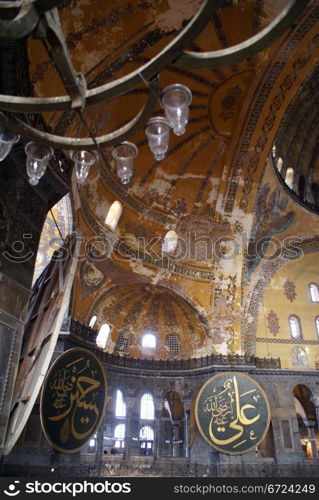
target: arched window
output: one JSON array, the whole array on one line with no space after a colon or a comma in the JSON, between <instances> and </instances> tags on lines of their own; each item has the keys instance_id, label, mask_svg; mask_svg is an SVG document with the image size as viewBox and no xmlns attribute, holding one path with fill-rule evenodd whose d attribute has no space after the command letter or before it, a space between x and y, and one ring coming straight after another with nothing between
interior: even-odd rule
<instances>
[{"instance_id":1,"label":"arched window","mask_svg":"<svg viewBox=\"0 0 319 500\"><path fill-rule=\"evenodd\" d=\"M152 455L153 453L154 431L152 427L148 426L143 426L140 430L139 438L140 440L140 453L143 455Z\"/></svg>"},{"instance_id":2,"label":"arched window","mask_svg":"<svg viewBox=\"0 0 319 500\"><path fill-rule=\"evenodd\" d=\"M125 440L124 442L125 436L125 424L117 424L114 430L115 445L114 443L115 448L124 448Z\"/></svg>"},{"instance_id":3,"label":"arched window","mask_svg":"<svg viewBox=\"0 0 319 500\"><path fill-rule=\"evenodd\" d=\"M318 315L315 319L316 330L318 338L319 338L319 317Z\"/></svg>"},{"instance_id":4,"label":"arched window","mask_svg":"<svg viewBox=\"0 0 319 500\"><path fill-rule=\"evenodd\" d=\"M154 441L154 431L152 427L148 426L143 426L140 430L139 438L142 440L150 441Z\"/></svg>"},{"instance_id":5,"label":"arched window","mask_svg":"<svg viewBox=\"0 0 319 500\"><path fill-rule=\"evenodd\" d=\"M281 157L279 157L277 161L277 165L276 163L278 171L281 172L283 165L283 161Z\"/></svg>"},{"instance_id":6,"label":"arched window","mask_svg":"<svg viewBox=\"0 0 319 500\"><path fill-rule=\"evenodd\" d=\"M118 201L116 201L112 203L111 207L110 207L104 222L105 222L105 225L109 227L112 231L114 231L117 225L123 210L122 204Z\"/></svg>"},{"instance_id":7,"label":"arched window","mask_svg":"<svg viewBox=\"0 0 319 500\"><path fill-rule=\"evenodd\" d=\"M309 285L309 289L310 297L312 302L319 302L319 289L318 285L314 283L310 283Z\"/></svg>"},{"instance_id":8,"label":"arched window","mask_svg":"<svg viewBox=\"0 0 319 500\"><path fill-rule=\"evenodd\" d=\"M123 399L123 396L122 391L118 390L116 392L116 399L115 416L118 417L125 417L126 415L126 405Z\"/></svg>"},{"instance_id":9,"label":"arched window","mask_svg":"<svg viewBox=\"0 0 319 500\"><path fill-rule=\"evenodd\" d=\"M307 366L308 364L307 357L306 353L304 349L300 347L294 347L292 350L292 365L295 366Z\"/></svg>"},{"instance_id":10,"label":"arched window","mask_svg":"<svg viewBox=\"0 0 319 500\"><path fill-rule=\"evenodd\" d=\"M106 347L107 342L110 331L110 326L107 324L103 324L100 329L98 334L96 338L96 345L100 348L104 350Z\"/></svg>"},{"instance_id":11,"label":"arched window","mask_svg":"<svg viewBox=\"0 0 319 500\"><path fill-rule=\"evenodd\" d=\"M126 331L121 331L118 336L116 341L116 345L114 351L123 354L128 354L129 347L130 333Z\"/></svg>"},{"instance_id":12,"label":"arched window","mask_svg":"<svg viewBox=\"0 0 319 500\"><path fill-rule=\"evenodd\" d=\"M147 393L142 396L141 400L140 415L140 419L143 419L154 420L154 404L152 395L148 393Z\"/></svg>"},{"instance_id":13,"label":"arched window","mask_svg":"<svg viewBox=\"0 0 319 500\"><path fill-rule=\"evenodd\" d=\"M174 333L169 333L166 337L165 343L168 350L168 355L172 357L177 356L180 354L180 346L179 339L178 335Z\"/></svg>"},{"instance_id":14,"label":"arched window","mask_svg":"<svg viewBox=\"0 0 319 500\"><path fill-rule=\"evenodd\" d=\"M176 232L172 230L171 230L169 231L168 231L163 241L162 248L162 253L166 253L172 255L175 251L177 246L178 240L178 236Z\"/></svg>"},{"instance_id":15,"label":"arched window","mask_svg":"<svg viewBox=\"0 0 319 500\"><path fill-rule=\"evenodd\" d=\"M92 328L93 328L95 324L97 319L97 315L93 315L90 320L89 323L89 327Z\"/></svg>"},{"instance_id":16,"label":"arched window","mask_svg":"<svg viewBox=\"0 0 319 500\"><path fill-rule=\"evenodd\" d=\"M156 338L154 334L152 334L148 333L148 334L143 335L142 340L142 347L152 348L156 348Z\"/></svg>"},{"instance_id":17,"label":"arched window","mask_svg":"<svg viewBox=\"0 0 319 500\"><path fill-rule=\"evenodd\" d=\"M292 190L293 186L294 176L294 172L293 168L289 167L286 172L285 178L285 182Z\"/></svg>"},{"instance_id":18,"label":"arched window","mask_svg":"<svg viewBox=\"0 0 319 500\"><path fill-rule=\"evenodd\" d=\"M291 335L291 337L297 339L301 339L302 337L301 325L300 320L297 316L293 315L289 316L289 323Z\"/></svg>"}]
</instances>

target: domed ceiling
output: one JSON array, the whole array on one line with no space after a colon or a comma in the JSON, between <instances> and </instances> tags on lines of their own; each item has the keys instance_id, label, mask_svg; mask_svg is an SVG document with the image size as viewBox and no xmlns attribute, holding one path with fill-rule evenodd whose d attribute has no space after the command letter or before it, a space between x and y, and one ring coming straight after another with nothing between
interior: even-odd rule
<instances>
[{"instance_id":1,"label":"domed ceiling","mask_svg":"<svg viewBox=\"0 0 319 500\"><path fill-rule=\"evenodd\" d=\"M168 153L163 161L155 161L148 147L144 130L138 131L128 138L140 149L134 165L135 172L128 186L120 184L109 148L104 147L97 165L92 168L86 185L72 188L75 224L83 238L83 256L74 290L73 316L86 325L93 312L98 310L112 325L111 314L117 315L115 331L132 316L131 324L141 316L138 332L142 334L148 312L158 303L158 324L165 333L170 310L174 311L188 344L184 350L195 356L206 342L194 343L187 321L183 323L184 303L172 299L172 295L185 298L205 320L204 331L192 314L194 330L210 339L205 352L243 353L240 329L244 293L243 276L245 250L258 213L254 214L256 196L261 187L268 155L278 127L291 100L314 69L314 61L318 61L317 24L319 13L314 4L309 3L297 23L280 38L253 57L233 64L198 70L170 65L160 73L160 88L176 82L190 87L193 96L189 122L184 135L178 137L171 133ZM75 68L85 74L89 89L114 80L140 67L157 54L179 33L199 9L202 0L148 0L141 2L122 1L74 0L65 2L60 12L63 28ZM224 49L244 41L258 33L292 2L288 0L226 0L200 34L190 45L189 50L196 52ZM149 94L149 84L145 82L126 94L110 102L86 107L84 117L94 135L108 133L130 121L141 109ZM65 94L64 90L40 42L32 39L29 46L30 71L36 94L42 96ZM45 118L55 134L86 137L88 132L76 113L56 113ZM274 176L267 191L269 210L258 223L261 235L285 232L290 225L283 225L273 231L274 218L281 206L291 211L284 199L278 209L270 206L273 199L282 200L273 186ZM168 230L175 230L180 240L187 241L187 251L176 258L161 255L163 239ZM116 199L122 203L123 211L115 231L110 231L105 225L105 218L111 205ZM92 250L98 238L106 240L108 251L97 256ZM153 115L164 114L159 102L155 107ZM116 307L124 301L128 302L129 308ZM134 287L141 287L135 297ZM298 219L291 216L289 224Z\"/></svg>"},{"instance_id":2,"label":"domed ceiling","mask_svg":"<svg viewBox=\"0 0 319 500\"><path fill-rule=\"evenodd\" d=\"M106 348L111 351L123 352L123 342L125 346L125 353L133 357L146 355L142 351L142 338L144 334L151 333L156 337L156 345L160 347L152 355L156 358L166 359L167 355L166 340L167 335L174 333L178 337L180 345L179 357L187 358L194 354L193 350L189 350L189 345L193 343L199 353L206 350L209 334L206 321L191 304L175 293L163 287L148 285L130 285L106 292L99 299L92 313L97 315L97 328L106 323L111 326L111 337Z\"/></svg>"}]
</instances>

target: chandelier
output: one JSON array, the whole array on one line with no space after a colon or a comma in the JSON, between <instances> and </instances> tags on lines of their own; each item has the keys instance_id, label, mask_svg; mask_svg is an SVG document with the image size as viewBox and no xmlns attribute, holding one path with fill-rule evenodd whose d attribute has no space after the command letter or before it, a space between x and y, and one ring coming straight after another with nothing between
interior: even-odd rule
<instances>
[{"instance_id":1,"label":"chandelier","mask_svg":"<svg viewBox=\"0 0 319 500\"><path fill-rule=\"evenodd\" d=\"M0 5L0 34L1 38L18 39L31 36L42 39L52 62L59 74L68 94L63 96L46 98L0 95L0 161L4 160L14 145L21 139L29 141L25 144L26 160L26 168L30 184L36 185L44 174L48 165L54 154L54 149L70 150L69 154L75 165L76 176L79 183L85 183L92 165L96 162L98 155L103 158L101 148L107 146L111 148L111 155L115 162L118 176L123 184L129 184L133 171L133 161L139 152L136 145L126 140L137 130L144 127L149 146L157 161L163 160L168 149L171 128L177 136L184 134L188 120L192 94L190 89L178 83L160 89L159 80L160 72L170 64L193 69L210 68L234 63L250 58L271 44L291 26L312 0L288 0L287 5L273 21L256 35L241 43L225 49L202 53L185 51L218 10L238 3L243 0L205 0L196 14L186 26L161 52L148 62L126 76L92 89L88 89L84 75L76 72L73 66L62 30L59 17L58 7L64 0L1 0ZM107 134L100 136L94 136L83 115L83 111L87 106L109 101L132 90L142 83L146 84L149 91L145 105L139 113L125 125ZM89 134L86 138L58 136L42 130L38 130L29 123L28 114L75 110ZM166 115L152 117L152 112L158 99Z\"/></svg>"}]
</instances>

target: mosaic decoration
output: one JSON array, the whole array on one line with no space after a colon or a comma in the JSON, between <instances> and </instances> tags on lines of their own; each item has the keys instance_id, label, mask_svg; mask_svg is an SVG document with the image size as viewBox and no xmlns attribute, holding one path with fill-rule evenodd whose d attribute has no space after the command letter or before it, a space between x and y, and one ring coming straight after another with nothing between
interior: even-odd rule
<instances>
[{"instance_id":1,"label":"mosaic decoration","mask_svg":"<svg viewBox=\"0 0 319 500\"><path fill-rule=\"evenodd\" d=\"M271 91L281 76L281 72L298 46L317 21L319 9L314 7L310 12L304 23L293 33L293 37L283 46L279 53L270 73L267 77L267 81L264 85L255 102L245 126L245 129L241 137L241 146L235 159L233 169L228 182L227 191L227 200L225 208L225 213L232 213L242 171L246 171L246 166L248 153L251 146L253 134L257 128L257 124L262 114L268 98ZM255 152L251 157L248 164L246 176L244 180L244 191L240 201L240 208L246 211L249 201L249 195L253 186L253 178L259 163L261 154L267 144L268 136L274 125L277 114L280 110L286 95L304 67L309 61L319 46L319 36L315 35L305 49L294 63L294 66L289 74L285 76L285 80L280 87L280 93L273 98L272 102L268 107L270 112L265 118L263 126L261 127L262 135L255 141Z\"/></svg>"},{"instance_id":2,"label":"mosaic decoration","mask_svg":"<svg viewBox=\"0 0 319 500\"><path fill-rule=\"evenodd\" d=\"M36 259L36 265L33 278L33 283L48 264L55 250L58 250L61 246L62 241L61 236L64 238L72 232L72 227L73 223L72 218L72 212L71 203L69 195L67 195L59 201L47 215L42 231ZM55 220L57 224L56 227ZM60 236L59 229L61 233Z\"/></svg>"},{"instance_id":3,"label":"mosaic decoration","mask_svg":"<svg viewBox=\"0 0 319 500\"><path fill-rule=\"evenodd\" d=\"M279 233L286 231L295 219L295 212L290 211L286 214L284 214L288 204L288 197L281 198L281 192L278 188L271 192L269 184L265 184L262 188L257 198L254 217L254 223L250 238L246 259L247 263L248 276L253 272L264 257L273 235Z\"/></svg>"},{"instance_id":4,"label":"mosaic decoration","mask_svg":"<svg viewBox=\"0 0 319 500\"><path fill-rule=\"evenodd\" d=\"M241 327L244 351L248 354L255 354L255 341L261 341L256 338L257 331L257 327L260 305L265 290L275 273L284 265L291 260L298 259L304 255L319 251L319 238L312 238L301 242L297 241L293 246L294 251L292 256L287 248L283 253L282 256L276 260L266 261L260 270L260 277L254 286L250 297L248 301L243 315ZM286 343L286 341L279 339L269 339L268 342L281 342ZM305 342L303 339L296 339L301 343ZM293 343L293 339L288 339L288 342ZM247 318L252 318L252 321L247 321Z\"/></svg>"},{"instance_id":5,"label":"mosaic decoration","mask_svg":"<svg viewBox=\"0 0 319 500\"><path fill-rule=\"evenodd\" d=\"M42 391L40 405L41 424L47 439L54 448L64 453L74 453L84 446L95 432L104 416L107 397L107 386L104 367L95 355L85 349L75 348L65 352L54 362L47 374Z\"/></svg>"},{"instance_id":6,"label":"mosaic decoration","mask_svg":"<svg viewBox=\"0 0 319 500\"><path fill-rule=\"evenodd\" d=\"M280 328L279 323L279 319L277 315L276 315L274 311L270 311L270 312L267 316L267 326L269 330L273 335L277 335L279 332Z\"/></svg>"},{"instance_id":7,"label":"mosaic decoration","mask_svg":"<svg viewBox=\"0 0 319 500\"><path fill-rule=\"evenodd\" d=\"M291 280L287 279L284 284L284 294L287 298L289 300L292 302L294 301L297 295L296 291L296 287L294 283Z\"/></svg>"},{"instance_id":8,"label":"mosaic decoration","mask_svg":"<svg viewBox=\"0 0 319 500\"><path fill-rule=\"evenodd\" d=\"M208 380L201 389L196 399L195 412L196 423L202 436L209 445L220 452L232 455L241 454L254 450L259 443L263 440L268 430L270 419L270 408L267 396L261 386L252 378L244 374L229 372L225 372L216 375Z\"/></svg>"}]
</instances>

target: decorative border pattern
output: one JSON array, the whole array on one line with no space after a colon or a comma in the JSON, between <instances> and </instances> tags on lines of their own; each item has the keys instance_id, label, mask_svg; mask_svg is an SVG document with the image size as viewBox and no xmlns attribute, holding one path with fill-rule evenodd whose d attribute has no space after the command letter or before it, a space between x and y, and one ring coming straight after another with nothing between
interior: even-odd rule
<instances>
[{"instance_id":1,"label":"decorative border pattern","mask_svg":"<svg viewBox=\"0 0 319 500\"><path fill-rule=\"evenodd\" d=\"M290 40L283 46L274 63L270 73L265 81L261 90L258 95L255 105L251 108L249 117L247 121L244 133L242 135L241 147L238 153L233 169L226 199L225 210L226 213L232 213L240 178L240 173L244 170L244 166L247 161L247 156L258 121L262 115L263 110L269 95L287 62L300 43L318 20L319 14L319 8L315 8L309 15L305 22L301 24ZM253 184L252 176L256 172L261 154L267 142L269 133L272 129L276 119L276 114L279 110L284 102L285 96L295 81L298 73L308 62L312 55L314 49L318 48L319 44L319 35L316 35L308 45L305 52L294 62L292 72L286 76L280 88L280 93L275 96L270 107L270 112L266 117L262 129L263 133L256 141L254 148L255 152L250 159L248 166L248 173L244 180L244 192L240 202L240 208L246 210Z\"/></svg>"},{"instance_id":2,"label":"decorative border pattern","mask_svg":"<svg viewBox=\"0 0 319 500\"><path fill-rule=\"evenodd\" d=\"M288 339L268 338L256 338L256 342L267 343L271 343L292 344L296 344L315 345L319 345L319 340L314 340L294 339Z\"/></svg>"},{"instance_id":3,"label":"decorative border pattern","mask_svg":"<svg viewBox=\"0 0 319 500\"><path fill-rule=\"evenodd\" d=\"M315 237L315 238L302 241L300 244L295 246L294 249L298 251L294 257L290 259L282 257L272 261L267 261L261 269L259 275L260 277L255 285L252 293L245 309L242 320L242 328L241 326L243 348L246 353L255 353L255 346L257 330L257 326L260 304L263 297L266 286L267 286L275 273L283 266L293 260L297 259L303 254L308 254L319 251L319 237ZM252 321L248 321L248 318L252 318Z\"/></svg>"}]
</instances>

